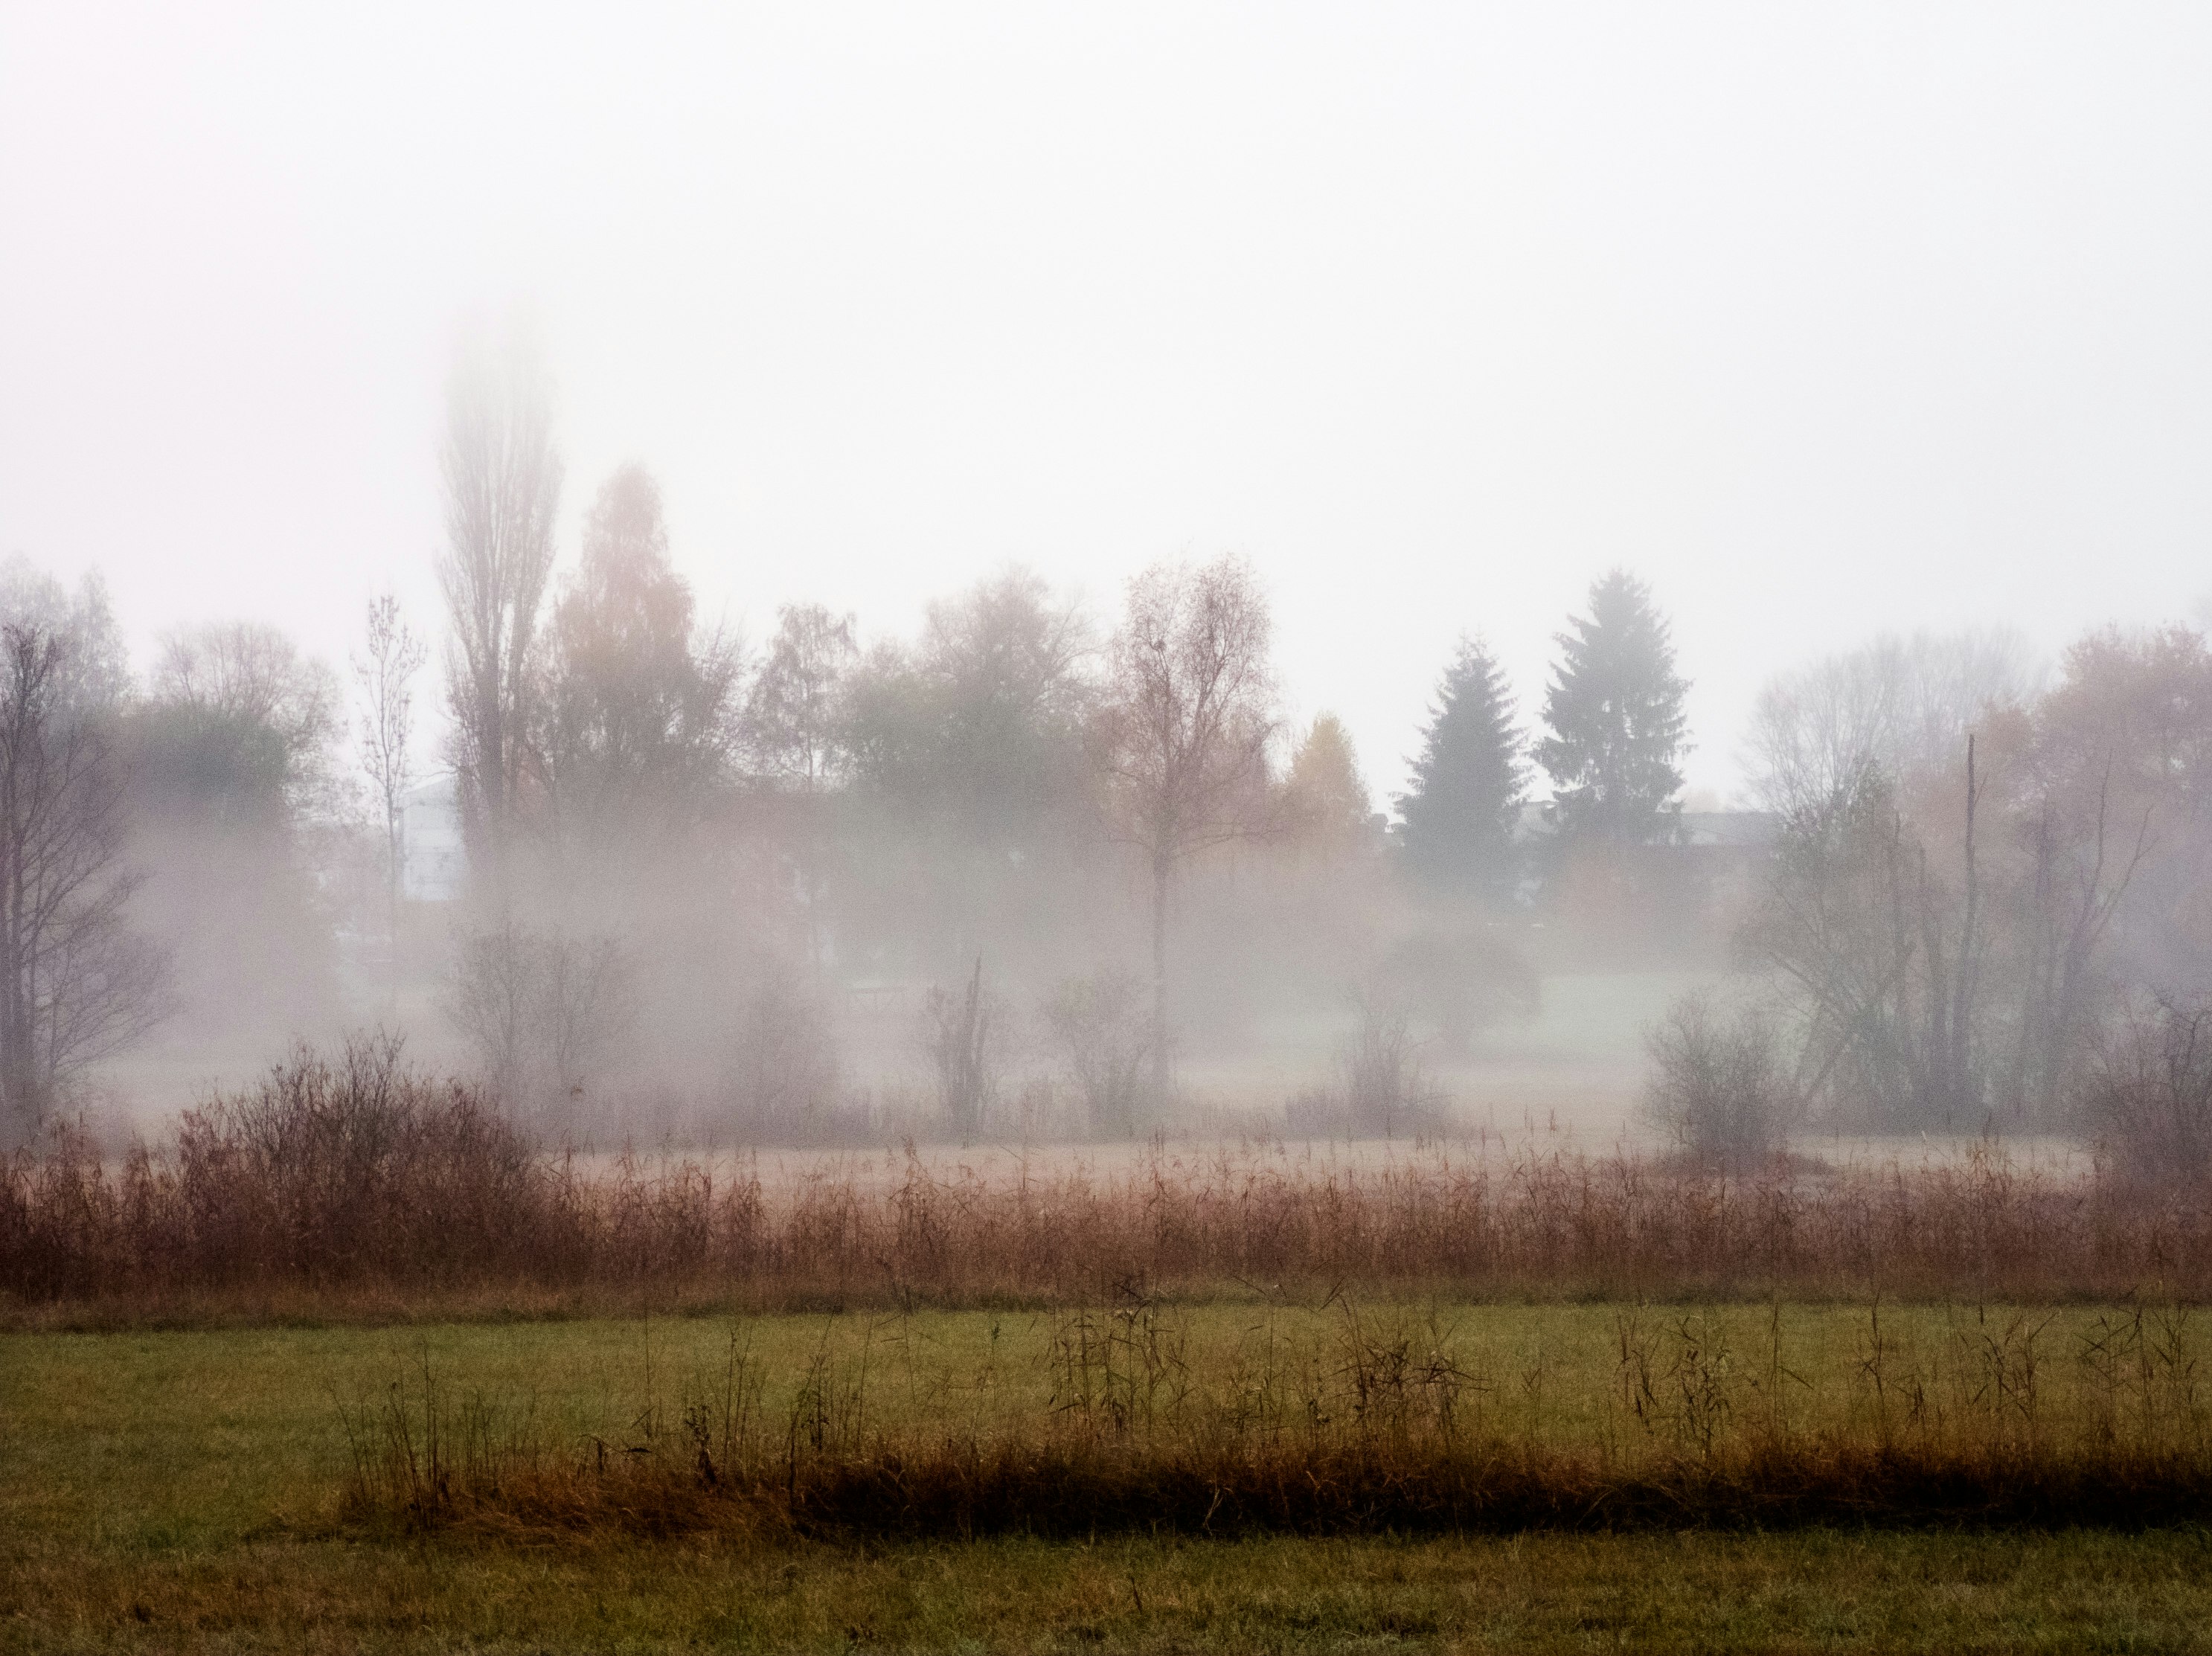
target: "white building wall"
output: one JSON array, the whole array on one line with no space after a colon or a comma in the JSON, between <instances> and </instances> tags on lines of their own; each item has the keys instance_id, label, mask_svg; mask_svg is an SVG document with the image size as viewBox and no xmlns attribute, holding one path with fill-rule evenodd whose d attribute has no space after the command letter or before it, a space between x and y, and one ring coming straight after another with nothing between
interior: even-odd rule
<instances>
[{"instance_id":1,"label":"white building wall","mask_svg":"<svg viewBox=\"0 0 2212 1656\"><path fill-rule=\"evenodd\" d=\"M464 892L468 868L455 779L449 773L419 785L403 797L401 816L401 891L406 901L433 903L459 901Z\"/></svg>"}]
</instances>

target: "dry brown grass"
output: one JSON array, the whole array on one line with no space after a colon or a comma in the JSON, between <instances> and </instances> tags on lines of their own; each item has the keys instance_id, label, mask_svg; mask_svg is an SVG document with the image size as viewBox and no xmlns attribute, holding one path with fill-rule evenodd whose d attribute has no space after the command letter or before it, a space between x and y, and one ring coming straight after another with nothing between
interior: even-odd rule
<instances>
[{"instance_id":1,"label":"dry brown grass","mask_svg":"<svg viewBox=\"0 0 2212 1656\"><path fill-rule=\"evenodd\" d=\"M623 1157L599 1165L542 1151L463 1089L406 1073L389 1052L357 1047L335 1065L305 1059L275 1071L259 1090L188 1114L173 1149L137 1148L115 1166L65 1132L0 1163L0 1289L17 1321L52 1319L60 1307L114 1320L245 1315L369 1315L561 1308L608 1292L649 1287L661 1303L773 1307L1072 1302L1125 1279L1190 1293L1243 1293L1287 1283L1441 1291L1465 1296L1968 1296L2044 1301L2149 1294L2193 1301L2212 1287L2212 1214L2198 1191L2020 1168L1991 1146L1948 1167L1829 1174L1779 1162L1735 1179L1626 1156L1411 1149L1380 1162L1297 1158L1267 1145L1197 1156L1161 1147L1108 1170L1066 1160L991 1177L908 1155L884 1177L863 1176L849 1159L768 1180L755 1163Z\"/></svg>"}]
</instances>

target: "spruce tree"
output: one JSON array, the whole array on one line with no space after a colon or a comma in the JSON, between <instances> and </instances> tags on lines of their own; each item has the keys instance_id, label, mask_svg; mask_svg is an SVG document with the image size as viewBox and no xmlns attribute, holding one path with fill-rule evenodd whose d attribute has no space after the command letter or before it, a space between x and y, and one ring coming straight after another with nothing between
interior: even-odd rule
<instances>
[{"instance_id":1,"label":"spruce tree","mask_svg":"<svg viewBox=\"0 0 2212 1656\"><path fill-rule=\"evenodd\" d=\"M1556 640L1562 652L1546 697L1545 720L1553 734L1536 747L1535 757L1554 781L1559 828L1565 835L1646 844L1664 838L1672 827L1672 802L1684 781L1675 761L1685 750L1686 682L1677 675L1668 628L1644 583L1617 569L1593 585L1588 617L1576 617Z\"/></svg>"},{"instance_id":2,"label":"spruce tree","mask_svg":"<svg viewBox=\"0 0 2212 1656\"><path fill-rule=\"evenodd\" d=\"M1510 897L1518 867L1513 834L1522 798L1524 778L1514 704L1501 667L1483 643L1462 637L1455 658L1445 673L1413 770L1412 788L1397 800L1401 820L1398 833L1407 869L1429 889L1502 901Z\"/></svg>"}]
</instances>

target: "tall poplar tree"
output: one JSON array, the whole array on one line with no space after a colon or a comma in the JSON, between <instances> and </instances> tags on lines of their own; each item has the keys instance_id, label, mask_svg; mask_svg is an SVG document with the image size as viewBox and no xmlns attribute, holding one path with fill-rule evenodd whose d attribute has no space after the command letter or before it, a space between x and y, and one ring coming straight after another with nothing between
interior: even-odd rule
<instances>
[{"instance_id":1,"label":"tall poplar tree","mask_svg":"<svg viewBox=\"0 0 2212 1656\"><path fill-rule=\"evenodd\" d=\"M562 470L551 436L550 378L526 337L517 333L501 343L474 339L459 358L448 385L447 431L441 453L448 543L437 565L452 623L447 660L451 755L458 779L465 830L495 907L503 911L508 900L508 870L526 766L532 695L538 681L539 622L554 557L553 530Z\"/></svg>"}]
</instances>

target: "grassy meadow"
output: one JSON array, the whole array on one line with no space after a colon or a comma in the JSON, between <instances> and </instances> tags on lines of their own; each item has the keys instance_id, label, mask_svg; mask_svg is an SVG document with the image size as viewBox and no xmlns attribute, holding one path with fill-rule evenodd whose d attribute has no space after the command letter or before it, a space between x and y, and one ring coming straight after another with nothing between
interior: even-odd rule
<instances>
[{"instance_id":1,"label":"grassy meadow","mask_svg":"<svg viewBox=\"0 0 2212 1656\"><path fill-rule=\"evenodd\" d=\"M1863 1523L1765 1524L1633 1513L1594 1531L1420 1532L1339 1514L1312 1533L1156 1520L924 1536L764 1517L757 1506L655 1504L654 1468L690 1486L696 1422L730 1477L727 1410L745 1414L771 1471L950 1444L1081 1443L1129 1461L1234 1438L1423 1453L1445 1441L1542 1447L1585 1468L1723 1467L1782 1432L1801 1445L1919 1441L2031 1460L2118 1444L2197 1458L2195 1318L2119 1306L1475 1303L1428 1299L1170 1301L1133 1294L1064 1308L170 1330L0 1335L0 1646L16 1649L599 1647L680 1641L763 1648L1669 1648L2194 1649L2212 1611L2212 1539L2198 1525L2013 1526L1870 1512ZM436 1510L410 1509L392 1470L397 1442L425 1463L437 1427L453 1484Z\"/></svg>"},{"instance_id":2,"label":"grassy meadow","mask_svg":"<svg viewBox=\"0 0 2212 1656\"><path fill-rule=\"evenodd\" d=\"M1547 1144L1210 1144L702 1161L550 1154L466 1094L361 1064L306 1067L116 1162L68 1133L0 1162L0 1649L597 1649L691 1643L766 1649L2196 1649L2212 1620L2211 1216L2188 1197L1977 1145L1911 1167L1777 1162L1744 1175Z\"/></svg>"}]
</instances>

